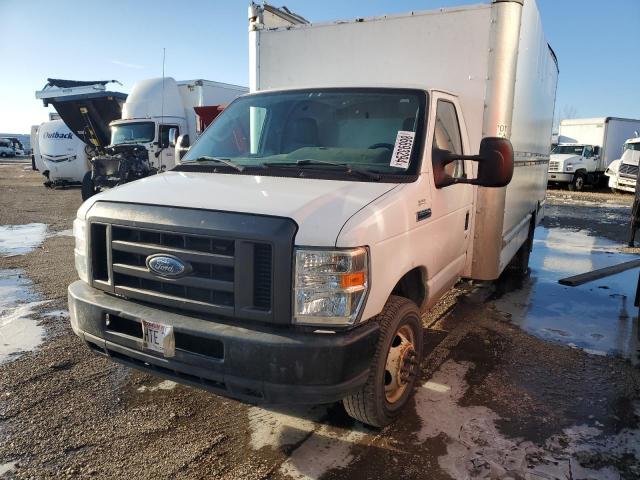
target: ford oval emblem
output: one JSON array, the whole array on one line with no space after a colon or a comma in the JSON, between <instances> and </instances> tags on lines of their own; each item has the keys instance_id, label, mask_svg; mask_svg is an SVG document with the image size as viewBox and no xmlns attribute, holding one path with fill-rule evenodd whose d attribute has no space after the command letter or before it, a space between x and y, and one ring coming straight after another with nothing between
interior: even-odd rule
<instances>
[{"instance_id":1,"label":"ford oval emblem","mask_svg":"<svg viewBox=\"0 0 640 480\"><path fill-rule=\"evenodd\" d=\"M190 265L179 258L175 256L166 254L154 254L146 258L146 264L150 271L160 276L171 278L178 278L190 273L191 269Z\"/></svg>"}]
</instances>

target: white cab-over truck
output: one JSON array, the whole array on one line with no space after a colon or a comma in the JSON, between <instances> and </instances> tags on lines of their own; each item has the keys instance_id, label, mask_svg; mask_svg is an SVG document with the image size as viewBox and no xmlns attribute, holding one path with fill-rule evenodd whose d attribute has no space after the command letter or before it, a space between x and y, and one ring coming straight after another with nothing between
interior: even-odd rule
<instances>
[{"instance_id":1,"label":"white cab-over truck","mask_svg":"<svg viewBox=\"0 0 640 480\"><path fill-rule=\"evenodd\" d=\"M605 172L613 161L620 158L622 146L625 140L633 135L634 131L640 131L640 120L610 117L601 118L567 119L560 121L558 144L552 151L549 165L548 182L552 184L567 185L570 190L582 190L585 185L603 185L606 180Z\"/></svg>"},{"instance_id":2,"label":"white cab-over truck","mask_svg":"<svg viewBox=\"0 0 640 480\"><path fill-rule=\"evenodd\" d=\"M613 192L623 191L633 193L635 192L639 168L640 154L640 137L636 136L633 138L627 139L623 146L622 156L617 160L615 160L610 164L605 173L609 178L608 185Z\"/></svg>"},{"instance_id":3,"label":"white cab-over truck","mask_svg":"<svg viewBox=\"0 0 640 480\"><path fill-rule=\"evenodd\" d=\"M322 403L342 400L349 414L368 424L381 427L394 419L409 399L418 376L423 353L422 310L431 306L461 278L493 280L510 264L526 271L534 228L543 215L547 167L558 71L556 60L545 39L535 1L514 1L333 23L309 24L301 17L266 6L250 6L250 65L252 93L234 100L206 130L175 169L92 197L82 205L74 222L76 267L80 278L68 288L72 328L93 351L126 365L253 403Z\"/></svg>"}]
</instances>

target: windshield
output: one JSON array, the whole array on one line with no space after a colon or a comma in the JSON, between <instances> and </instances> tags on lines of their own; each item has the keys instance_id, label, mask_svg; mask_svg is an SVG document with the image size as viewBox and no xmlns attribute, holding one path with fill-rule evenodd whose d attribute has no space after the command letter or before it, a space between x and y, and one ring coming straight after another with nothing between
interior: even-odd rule
<instances>
[{"instance_id":1,"label":"windshield","mask_svg":"<svg viewBox=\"0 0 640 480\"><path fill-rule=\"evenodd\" d=\"M640 151L640 142L636 142L638 143L626 143L624 146L624 150Z\"/></svg>"},{"instance_id":2,"label":"windshield","mask_svg":"<svg viewBox=\"0 0 640 480\"><path fill-rule=\"evenodd\" d=\"M147 143L153 141L155 136L155 122L132 122L113 125L111 127L111 145L125 144L130 143Z\"/></svg>"},{"instance_id":3,"label":"windshield","mask_svg":"<svg viewBox=\"0 0 640 480\"><path fill-rule=\"evenodd\" d=\"M416 90L394 89L313 89L259 94L242 97L236 100L210 125L183 159L183 164L215 158L230 161L245 169L253 167L264 169L260 174L268 175L271 168L279 169L278 175L286 174L287 166L296 166L329 171L340 167L386 175L404 175L417 173L420 142L425 115L426 93ZM392 162L394 148L397 152Z\"/></svg>"},{"instance_id":4,"label":"windshield","mask_svg":"<svg viewBox=\"0 0 640 480\"><path fill-rule=\"evenodd\" d=\"M551 154L563 154L582 155L584 147L583 145L558 145L552 150Z\"/></svg>"}]
</instances>

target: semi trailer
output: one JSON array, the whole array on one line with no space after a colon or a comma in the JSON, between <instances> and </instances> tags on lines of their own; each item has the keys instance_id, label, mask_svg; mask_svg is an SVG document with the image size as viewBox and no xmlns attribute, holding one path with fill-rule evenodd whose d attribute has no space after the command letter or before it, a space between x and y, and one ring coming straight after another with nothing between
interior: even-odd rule
<instances>
[{"instance_id":1,"label":"semi trailer","mask_svg":"<svg viewBox=\"0 0 640 480\"><path fill-rule=\"evenodd\" d=\"M134 368L251 403L325 403L341 400L350 416L378 428L398 417L418 382L424 350L421 314L462 278L493 281L507 268L526 273L535 226L542 220L558 70L557 60L546 40L534 0L494 1L476 6L316 24L286 10L253 4L249 7L250 93L234 100L193 144L180 164L164 174L94 196L82 205L74 222L75 262L79 277L67 290L72 330L96 353Z\"/></svg>"},{"instance_id":2,"label":"semi trailer","mask_svg":"<svg viewBox=\"0 0 640 480\"><path fill-rule=\"evenodd\" d=\"M581 191L587 185L595 186L599 185L606 186L607 177L605 173L610 164L620 157L624 141L633 136L634 132L640 131L640 120L611 117L602 118L572 119L561 120L559 128L559 142L552 151L549 165L548 180L550 184L565 185L571 190Z\"/></svg>"}]
</instances>

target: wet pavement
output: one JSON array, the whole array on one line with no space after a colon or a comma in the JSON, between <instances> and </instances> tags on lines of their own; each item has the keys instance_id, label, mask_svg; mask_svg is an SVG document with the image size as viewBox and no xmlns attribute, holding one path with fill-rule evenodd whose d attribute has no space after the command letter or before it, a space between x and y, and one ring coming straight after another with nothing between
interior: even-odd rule
<instances>
[{"instance_id":1,"label":"wet pavement","mask_svg":"<svg viewBox=\"0 0 640 480\"><path fill-rule=\"evenodd\" d=\"M22 270L12 270L0 269L0 364L15 358L18 354L34 349L40 345L44 338L44 329L35 319L37 308L49 302L43 300L33 291L31 283Z\"/></svg>"},{"instance_id":2,"label":"wet pavement","mask_svg":"<svg viewBox=\"0 0 640 480\"><path fill-rule=\"evenodd\" d=\"M496 284L461 284L424 317L426 351L418 387L405 413L392 425L382 430L369 429L349 418L340 404L269 409L251 406L129 369L92 354L70 330L65 302L66 287L73 279L73 241L68 232L80 201L78 190L44 191L36 173L5 167L0 181L0 202L12 208L0 209L0 225L48 224L44 243L21 254L0 255L0 281L11 300L5 310L49 300L31 310L30 325L41 325L46 333L43 343L0 364L0 478L275 479L444 479L457 478L524 479L640 479L640 370L637 366L637 310L632 306L638 271L631 271L573 288L559 285L557 279L626 260L618 248L623 244L628 210L627 197L554 195L545 225L537 230L530 277L520 281L507 277Z\"/></svg>"},{"instance_id":3,"label":"wet pavement","mask_svg":"<svg viewBox=\"0 0 640 480\"><path fill-rule=\"evenodd\" d=\"M32 251L36 248L41 245L45 238L47 231L47 225L40 223L32 223L21 225L0 225L0 256L8 256L23 255Z\"/></svg>"},{"instance_id":4,"label":"wet pavement","mask_svg":"<svg viewBox=\"0 0 640 480\"><path fill-rule=\"evenodd\" d=\"M574 287L559 285L558 279L633 260L637 260L640 256L620 253L621 243L593 236L586 230L541 227L537 228L530 263L531 272L529 277L520 281L506 277L499 282L494 296L496 309L510 315L513 322L527 331L547 340L558 342L581 348L592 354L603 355L619 355L635 364L639 363L638 309L634 303L640 268L632 269Z\"/></svg>"}]
</instances>

